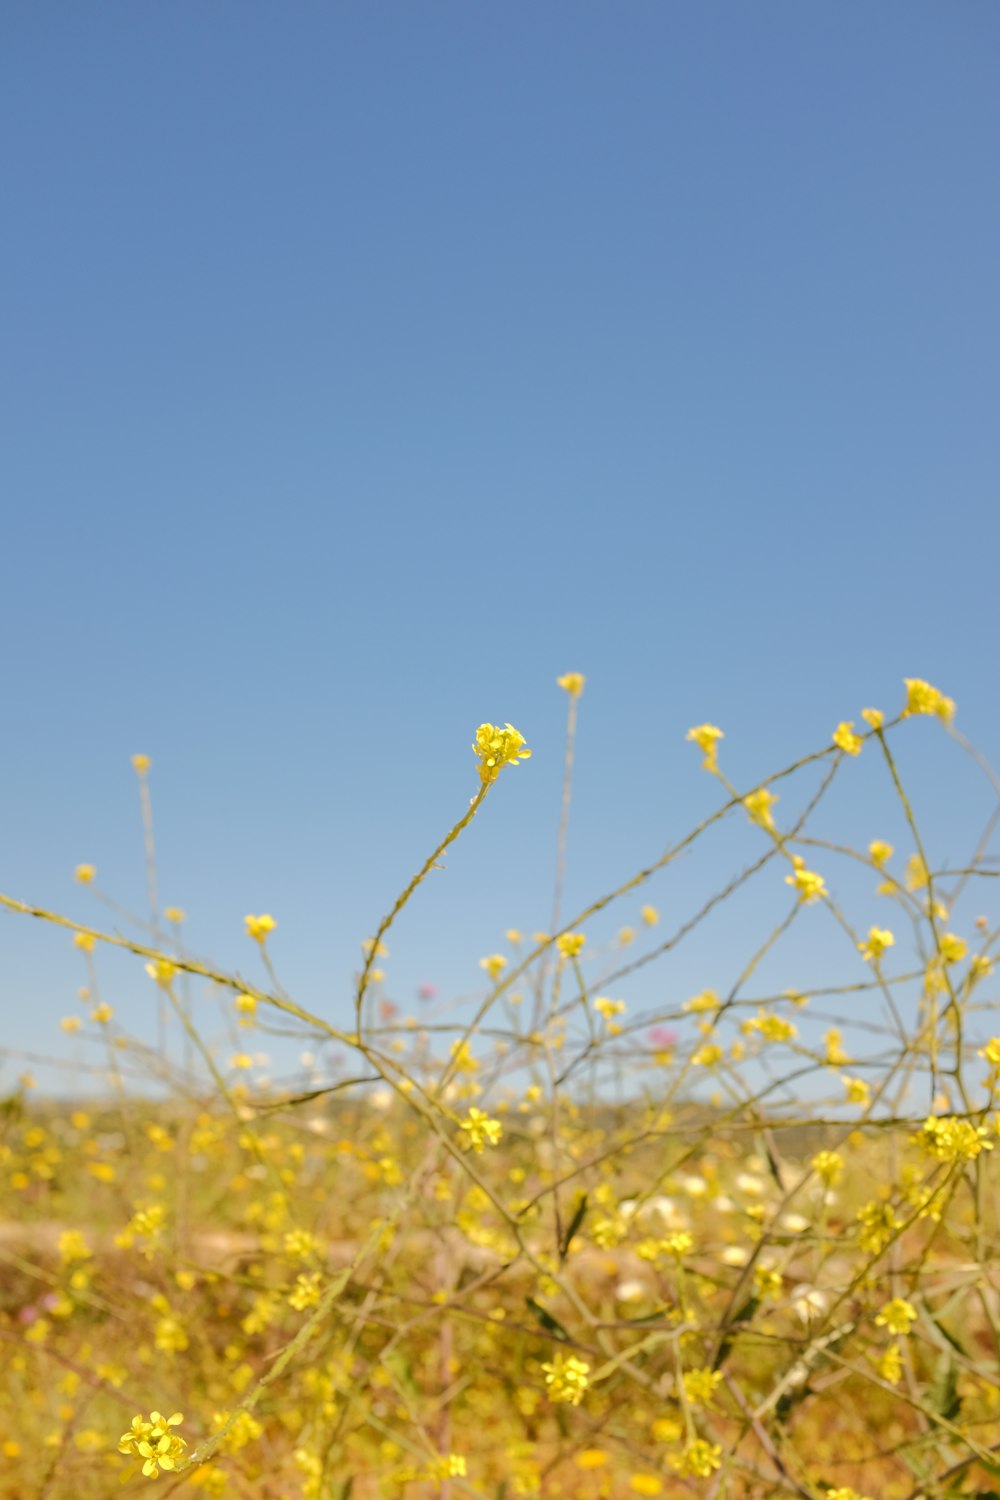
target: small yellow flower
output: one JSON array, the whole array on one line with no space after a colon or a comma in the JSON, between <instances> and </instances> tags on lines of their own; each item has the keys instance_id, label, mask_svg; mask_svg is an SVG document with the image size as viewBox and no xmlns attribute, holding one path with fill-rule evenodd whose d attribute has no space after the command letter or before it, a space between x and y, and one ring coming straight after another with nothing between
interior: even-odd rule
<instances>
[{"instance_id":1,"label":"small yellow flower","mask_svg":"<svg viewBox=\"0 0 1000 1500\"><path fill-rule=\"evenodd\" d=\"M806 869L802 857L797 855L792 858L793 873L785 877L785 882L796 889L799 901L803 904L811 904L827 896L824 878L818 874Z\"/></svg>"},{"instance_id":2,"label":"small yellow flower","mask_svg":"<svg viewBox=\"0 0 1000 1500\"><path fill-rule=\"evenodd\" d=\"M771 810L774 804L780 799L766 787L762 787L743 798L743 805L751 821L762 828L773 831L775 827L774 819Z\"/></svg>"},{"instance_id":3,"label":"small yellow flower","mask_svg":"<svg viewBox=\"0 0 1000 1500\"><path fill-rule=\"evenodd\" d=\"M703 768L713 771L717 768L718 741L724 738L724 733L716 726L706 723L689 729L686 735L686 740L695 743L702 751L704 755Z\"/></svg>"},{"instance_id":4,"label":"small yellow flower","mask_svg":"<svg viewBox=\"0 0 1000 1500\"><path fill-rule=\"evenodd\" d=\"M869 1500L869 1497L860 1495L850 1487L838 1487L836 1488L828 1488L826 1492L826 1500Z\"/></svg>"},{"instance_id":5,"label":"small yellow flower","mask_svg":"<svg viewBox=\"0 0 1000 1500\"><path fill-rule=\"evenodd\" d=\"M870 1085L863 1079L845 1076L841 1079L845 1089L847 1102L863 1107L867 1107L871 1098Z\"/></svg>"},{"instance_id":6,"label":"small yellow flower","mask_svg":"<svg viewBox=\"0 0 1000 1500\"><path fill-rule=\"evenodd\" d=\"M184 1421L181 1412L165 1418L157 1411L152 1411L148 1420L139 1415L134 1417L129 1431L122 1436L118 1444L118 1450L136 1461L142 1460L141 1471L146 1477L157 1478L160 1469L169 1472L176 1468L186 1446L184 1439L169 1430Z\"/></svg>"},{"instance_id":7,"label":"small yellow flower","mask_svg":"<svg viewBox=\"0 0 1000 1500\"><path fill-rule=\"evenodd\" d=\"M954 717L956 709L955 702L921 679L903 679L907 690L907 701L903 713L904 717L916 714L934 715L946 723L950 723Z\"/></svg>"},{"instance_id":8,"label":"small yellow flower","mask_svg":"<svg viewBox=\"0 0 1000 1500\"><path fill-rule=\"evenodd\" d=\"M716 1065L723 1057L723 1048L716 1043L705 1043L691 1056L691 1065L710 1067Z\"/></svg>"},{"instance_id":9,"label":"small yellow flower","mask_svg":"<svg viewBox=\"0 0 1000 1500\"><path fill-rule=\"evenodd\" d=\"M90 933L78 932L74 936L74 945L80 950L85 953L92 953L94 949L96 940Z\"/></svg>"},{"instance_id":10,"label":"small yellow flower","mask_svg":"<svg viewBox=\"0 0 1000 1500\"><path fill-rule=\"evenodd\" d=\"M903 1370L903 1363L901 1351L898 1344L893 1343L889 1345L880 1357L874 1361L875 1367L884 1380L893 1385L899 1384Z\"/></svg>"},{"instance_id":11,"label":"small yellow flower","mask_svg":"<svg viewBox=\"0 0 1000 1500\"><path fill-rule=\"evenodd\" d=\"M79 1017L75 1016L68 1016L61 1019L60 1026L63 1031L69 1033L74 1033L80 1030L82 1023Z\"/></svg>"},{"instance_id":12,"label":"small yellow flower","mask_svg":"<svg viewBox=\"0 0 1000 1500\"><path fill-rule=\"evenodd\" d=\"M532 752L526 747L523 736L508 722L503 729L490 723L484 723L476 730L476 738L473 748L480 762L479 768L480 778L484 785L494 782L505 765L516 765L519 761L530 758Z\"/></svg>"},{"instance_id":13,"label":"small yellow flower","mask_svg":"<svg viewBox=\"0 0 1000 1500\"><path fill-rule=\"evenodd\" d=\"M614 1000L607 997L599 996L593 1000L593 1008L607 1020L613 1019L617 1015L623 1013L626 1008L626 1002L622 1000Z\"/></svg>"},{"instance_id":14,"label":"small yellow flower","mask_svg":"<svg viewBox=\"0 0 1000 1500\"><path fill-rule=\"evenodd\" d=\"M885 1327L894 1335L906 1335L910 1332L911 1326L917 1319L917 1311L910 1302L902 1298L895 1298L883 1305L875 1320L876 1326Z\"/></svg>"},{"instance_id":15,"label":"small yellow flower","mask_svg":"<svg viewBox=\"0 0 1000 1500\"><path fill-rule=\"evenodd\" d=\"M671 1458L670 1463L679 1475L707 1478L721 1466L722 1452L721 1445L711 1443L704 1439L698 1438L689 1441L681 1455Z\"/></svg>"},{"instance_id":16,"label":"small yellow flower","mask_svg":"<svg viewBox=\"0 0 1000 1500\"><path fill-rule=\"evenodd\" d=\"M660 914L656 907L647 904L642 907L640 911L640 915L644 924L649 927L655 927L660 922Z\"/></svg>"},{"instance_id":17,"label":"small yellow flower","mask_svg":"<svg viewBox=\"0 0 1000 1500\"><path fill-rule=\"evenodd\" d=\"M861 711L862 718L869 724L872 729L877 731L883 726L885 718L884 714L881 710L872 708L866 708Z\"/></svg>"},{"instance_id":18,"label":"small yellow flower","mask_svg":"<svg viewBox=\"0 0 1000 1500\"><path fill-rule=\"evenodd\" d=\"M979 1050L977 1055L987 1061L994 1070L1000 1071L1000 1038L994 1036L987 1044L984 1048Z\"/></svg>"},{"instance_id":19,"label":"small yellow flower","mask_svg":"<svg viewBox=\"0 0 1000 1500\"><path fill-rule=\"evenodd\" d=\"M258 1002L255 996L244 993L236 994L234 1001L234 1008L242 1015L254 1015L258 1007Z\"/></svg>"},{"instance_id":20,"label":"small yellow flower","mask_svg":"<svg viewBox=\"0 0 1000 1500\"><path fill-rule=\"evenodd\" d=\"M145 776L149 771L151 767L151 760L149 756L144 754L137 754L132 756L132 765L137 774L141 777Z\"/></svg>"},{"instance_id":21,"label":"small yellow flower","mask_svg":"<svg viewBox=\"0 0 1000 1500\"><path fill-rule=\"evenodd\" d=\"M503 1133L500 1121L490 1118L485 1112L470 1106L467 1118L460 1123L460 1129L467 1134L461 1139L465 1147L481 1154L486 1144L497 1146Z\"/></svg>"},{"instance_id":22,"label":"small yellow flower","mask_svg":"<svg viewBox=\"0 0 1000 1500\"><path fill-rule=\"evenodd\" d=\"M96 867L91 864L80 864L75 868L74 875L75 880L83 885L90 884L96 878Z\"/></svg>"},{"instance_id":23,"label":"small yellow flower","mask_svg":"<svg viewBox=\"0 0 1000 1500\"><path fill-rule=\"evenodd\" d=\"M513 946L518 946L523 940L523 934L519 929L511 928L506 931L505 936L506 940Z\"/></svg>"},{"instance_id":24,"label":"small yellow flower","mask_svg":"<svg viewBox=\"0 0 1000 1500\"><path fill-rule=\"evenodd\" d=\"M95 1007L90 1013L90 1020L100 1024L106 1024L111 1020L114 1014L113 1008L104 1001Z\"/></svg>"},{"instance_id":25,"label":"small yellow flower","mask_svg":"<svg viewBox=\"0 0 1000 1500\"><path fill-rule=\"evenodd\" d=\"M877 867L882 868L892 856L894 849L887 841L875 839L868 845L868 852L872 861Z\"/></svg>"},{"instance_id":26,"label":"small yellow flower","mask_svg":"<svg viewBox=\"0 0 1000 1500\"><path fill-rule=\"evenodd\" d=\"M663 1481L656 1473L641 1471L630 1476L629 1483L630 1490L635 1494L643 1496L659 1496L663 1491Z\"/></svg>"},{"instance_id":27,"label":"small yellow flower","mask_svg":"<svg viewBox=\"0 0 1000 1500\"><path fill-rule=\"evenodd\" d=\"M967 945L965 941L952 933L945 933L940 937L939 946L941 958L945 964L952 964L960 962L965 956L967 952Z\"/></svg>"},{"instance_id":28,"label":"small yellow flower","mask_svg":"<svg viewBox=\"0 0 1000 1500\"><path fill-rule=\"evenodd\" d=\"M683 1377L684 1394L689 1405L710 1405L717 1389L723 1378L722 1371L714 1371L708 1368L700 1368L685 1373Z\"/></svg>"},{"instance_id":29,"label":"small yellow flower","mask_svg":"<svg viewBox=\"0 0 1000 1500\"><path fill-rule=\"evenodd\" d=\"M581 696L587 678L583 674L576 672L570 672L556 679L558 685L567 692L570 696L575 698Z\"/></svg>"},{"instance_id":30,"label":"small yellow flower","mask_svg":"<svg viewBox=\"0 0 1000 1500\"><path fill-rule=\"evenodd\" d=\"M479 966L487 972L492 980L496 980L507 965L508 961L502 954L493 954L479 960Z\"/></svg>"},{"instance_id":31,"label":"small yellow flower","mask_svg":"<svg viewBox=\"0 0 1000 1500\"><path fill-rule=\"evenodd\" d=\"M177 906L169 906L164 911L164 917L169 922L178 925L183 924L186 919L186 914L184 910Z\"/></svg>"},{"instance_id":32,"label":"small yellow flower","mask_svg":"<svg viewBox=\"0 0 1000 1500\"><path fill-rule=\"evenodd\" d=\"M891 931L873 926L869 929L868 939L864 942L857 945L866 962L877 963L887 949L895 944L895 938Z\"/></svg>"},{"instance_id":33,"label":"small yellow flower","mask_svg":"<svg viewBox=\"0 0 1000 1500\"><path fill-rule=\"evenodd\" d=\"M261 945L265 944L269 935L277 925L273 917L268 914L263 914L258 916L249 915L244 918L246 929L249 936Z\"/></svg>"},{"instance_id":34,"label":"small yellow flower","mask_svg":"<svg viewBox=\"0 0 1000 1500\"><path fill-rule=\"evenodd\" d=\"M843 1158L836 1152L828 1150L822 1150L811 1159L810 1165L826 1187L831 1187L839 1180L843 1173L844 1167Z\"/></svg>"},{"instance_id":35,"label":"small yellow flower","mask_svg":"<svg viewBox=\"0 0 1000 1500\"><path fill-rule=\"evenodd\" d=\"M590 1365L574 1356L566 1356L561 1351L554 1356L553 1361L544 1363L542 1367L549 1399L556 1403L579 1405L589 1385Z\"/></svg>"},{"instance_id":36,"label":"small yellow flower","mask_svg":"<svg viewBox=\"0 0 1000 1500\"><path fill-rule=\"evenodd\" d=\"M566 933L556 939L556 945L561 955L565 958L573 958L579 955L586 943L586 935L581 933Z\"/></svg>"},{"instance_id":37,"label":"small yellow flower","mask_svg":"<svg viewBox=\"0 0 1000 1500\"><path fill-rule=\"evenodd\" d=\"M707 989L683 1002L682 1008L685 1012L698 1013L707 1012L718 1008L720 1002L717 993L713 990Z\"/></svg>"},{"instance_id":38,"label":"small yellow flower","mask_svg":"<svg viewBox=\"0 0 1000 1500\"><path fill-rule=\"evenodd\" d=\"M609 1461L609 1454L603 1449L590 1448L583 1450L577 1454L574 1461L578 1467L584 1470L595 1470L605 1466Z\"/></svg>"},{"instance_id":39,"label":"small yellow flower","mask_svg":"<svg viewBox=\"0 0 1000 1500\"><path fill-rule=\"evenodd\" d=\"M145 968L148 975L159 985L168 990L179 971L176 965L166 959L158 959L146 964Z\"/></svg>"},{"instance_id":40,"label":"small yellow flower","mask_svg":"<svg viewBox=\"0 0 1000 1500\"><path fill-rule=\"evenodd\" d=\"M833 744L847 754L853 756L859 755L863 746L863 739L853 732L853 721L841 721L834 732L832 738Z\"/></svg>"}]
</instances>

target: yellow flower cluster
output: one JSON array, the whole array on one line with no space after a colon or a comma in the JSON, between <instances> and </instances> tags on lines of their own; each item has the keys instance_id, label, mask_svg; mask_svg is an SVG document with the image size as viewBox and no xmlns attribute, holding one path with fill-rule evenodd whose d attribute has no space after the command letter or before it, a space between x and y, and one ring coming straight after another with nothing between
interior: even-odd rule
<instances>
[{"instance_id":1,"label":"yellow flower cluster","mask_svg":"<svg viewBox=\"0 0 1000 1500\"><path fill-rule=\"evenodd\" d=\"M702 751L704 755L703 768L714 772L717 768L718 741L724 738L724 733L716 726L706 723L689 729L686 735L686 740L695 743Z\"/></svg>"},{"instance_id":2,"label":"yellow flower cluster","mask_svg":"<svg viewBox=\"0 0 1000 1500\"><path fill-rule=\"evenodd\" d=\"M276 927L276 922L268 913L257 916L249 915L244 918L247 933L252 939L263 946L266 942L269 935Z\"/></svg>"},{"instance_id":3,"label":"yellow flower cluster","mask_svg":"<svg viewBox=\"0 0 1000 1500\"><path fill-rule=\"evenodd\" d=\"M907 690L907 701L903 713L904 717L918 714L938 716L944 723L950 723L954 717L956 709L956 703L925 681L918 679L904 679L904 684Z\"/></svg>"},{"instance_id":4,"label":"yellow flower cluster","mask_svg":"<svg viewBox=\"0 0 1000 1500\"><path fill-rule=\"evenodd\" d=\"M832 740L833 744L848 755L855 756L860 754L864 740L853 732L853 721L841 721L833 733Z\"/></svg>"},{"instance_id":5,"label":"yellow flower cluster","mask_svg":"<svg viewBox=\"0 0 1000 1500\"><path fill-rule=\"evenodd\" d=\"M560 1350L551 1362L544 1363L542 1367L549 1399L556 1403L579 1405L589 1385L590 1365L574 1356L566 1356Z\"/></svg>"},{"instance_id":6,"label":"yellow flower cluster","mask_svg":"<svg viewBox=\"0 0 1000 1500\"><path fill-rule=\"evenodd\" d=\"M916 1310L910 1302L902 1298L895 1298L883 1305L875 1320L876 1326L885 1327L894 1335L907 1335L918 1316Z\"/></svg>"},{"instance_id":7,"label":"yellow flower cluster","mask_svg":"<svg viewBox=\"0 0 1000 1500\"><path fill-rule=\"evenodd\" d=\"M503 728L485 722L477 730L473 749L480 762L479 768L480 778L484 785L494 782L505 765L515 765L521 760L530 758L532 752L526 747L524 737L508 722Z\"/></svg>"},{"instance_id":8,"label":"yellow flower cluster","mask_svg":"<svg viewBox=\"0 0 1000 1500\"><path fill-rule=\"evenodd\" d=\"M556 939L556 945L561 955L565 958L573 958L579 955L586 943L586 935L579 933L566 933Z\"/></svg>"},{"instance_id":9,"label":"yellow flower cluster","mask_svg":"<svg viewBox=\"0 0 1000 1500\"><path fill-rule=\"evenodd\" d=\"M478 1154L482 1153L486 1144L493 1146L498 1144L502 1136L502 1126L500 1121L489 1117L485 1112L470 1106L467 1118L460 1123L460 1129L466 1134L461 1138L466 1149L472 1149Z\"/></svg>"},{"instance_id":10,"label":"yellow flower cluster","mask_svg":"<svg viewBox=\"0 0 1000 1500\"><path fill-rule=\"evenodd\" d=\"M181 1413L176 1413L166 1419L155 1409L147 1420L138 1413L133 1419L130 1429L119 1439L118 1450L141 1464L141 1471L146 1477L157 1478L160 1469L168 1472L176 1469L186 1446L185 1440L169 1430L184 1421Z\"/></svg>"},{"instance_id":11,"label":"yellow flower cluster","mask_svg":"<svg viewBox=\"0 0 1000 1500\"><path fill-rule=\"evenodd\" d=\"M751 821L766 830L773 831L775 826L771 808L780 799L766 787L762 787L743 798L743 805Z\"/></svg>"},{"instance_id":12,"label":"yellow flower cluster","mask_svg":"<svg viewBox=\"0 0 1000 1500\"><path fill-rule=\"evenodd\" d=\"M887 949L895 945L895 938L891 931L873 926L869 929L868 939L864 942L857 945L866 962L877 963Z\"/></svg>"},{"instance_id":13,"label":"yellow flower cluster","mask_svg":"<svg viewBox=\"0 0 1000 1500\"><path fill-rule=\"evenodd\" d=\"M795 888L800 902L804 904L811 904L827 895L824 878L818 874L805 868L805 862L801 856L796 855L792 857L793 873L785 877L785 883Z\"/></svg>"},{"instance_id":14,"label":"yellow flower cluster","mask_svg":"<svg viewBox=\"0 0 1000 1500\"><path fill-rule=\"evenodd\" d=\"M950 1162L962 1162L972 1160L982 1153L993 1149L993 1145L984 1126L975 1126L970 1121L950 1116L929 1116L920 1131L911 1137L912 1142L920 1147L925 1154L938 1160Z\"/></svg>"}]
</instances>

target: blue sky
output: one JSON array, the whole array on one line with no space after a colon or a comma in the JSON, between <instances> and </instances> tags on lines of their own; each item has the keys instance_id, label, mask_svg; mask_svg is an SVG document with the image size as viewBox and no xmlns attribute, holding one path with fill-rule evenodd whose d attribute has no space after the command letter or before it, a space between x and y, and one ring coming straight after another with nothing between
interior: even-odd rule
<instances>
[{"instance_id":1,"label":"blue sky","mask_svg":"<svg viewBox=\"0 0 1000 1500\"><path fill-rule=\"evenodd\" d=\"M407 1005L419 981L468 994L507 926L545 927L549 909L566 703L553 678L570 669L586 672L566 907L571 911L645 864L715 803L684 731L705 718L724 725L727 766L744 785L817 746L865 704L900 705L903 676L924 676L958 699L960 728L1000 759L995 683L1000 221L998 198L1000 15L990 3L858 6L598 4L265 6L219 0L211 6L10 6L0 58L0 116L7 152L0 258L5 729L0 745L0 890L86 918L99 910L71 880L77 862L94 861L105 889L138 906L144 878L131 753L151 754L163 897L187 908L193 949L254 973L243 914L275 913L274 960L293 991L341 1021L360 942L475 789L470 737L482 719L516 723L536 755L499 785L473 830L393 934L390 989ZM12 916L0 922L0 994L9 1045L55 1051L82 972L67 938ZM992 807L987 784L930 723L904 726L921 815L948 853L966 852ZM837 794L862 839L881 833L886 780L859 763ZM727 981L714 950L653 981L635 1003ZM120 1016L144 1033L153 1002L135 965L108 971ZM760 911L734 912L721 948L743 955L760 933ZM787 967L826 963L813 915ZM719 851L719 884L743 855Z\"/></svg>"}]
</instances>

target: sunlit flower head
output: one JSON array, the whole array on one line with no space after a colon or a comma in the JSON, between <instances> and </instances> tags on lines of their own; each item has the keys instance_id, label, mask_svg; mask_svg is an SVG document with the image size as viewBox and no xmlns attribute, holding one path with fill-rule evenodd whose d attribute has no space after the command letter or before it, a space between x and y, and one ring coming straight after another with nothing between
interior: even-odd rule
<instances>
[{"instance_id":1,"label":"sunlit flower head","mask_svg":"<svg viewBox=\"0 0 1000 1500\"><path fill-rule=\"evenodd\" d=\"M151 767L151 760L149 756L144 754L136 754L131 757L133 767L137 774L141 777L145 776L149 771Z\"/></svg>"},{"instance_id":2,"label":"sunlit flower head","mask_svg":"<svg viewBox=\"0 0 1000 1500\"><path fill-rule=\"evenodd\" d=\"M575 698L581 696L587 678L583 674L576 672L570 672L557 678L557 684L571 696Z\"/></svg>"},{"instance_id":3,"label":"sunlit flower head","mask_svg":"<svg viewBox=\"0 0 1000 1500\"><path fill-rule=\"evenodd\" d=\"M921 714L938 716L944 723L950 723L954 717L956 709L956 703L925 681L920 679L904 679L904 684L907 690L907 700L902 716Z\"/></svg>"},{"instance_id":4,"label":"sunlit flower head","mask_svg":"<svg viewBox=\"0 0 1000 1500\"><path fill-rule=\"evenodd\" d=\"M267 913L258 916L248 915L244 918L247 934L255 941L262 945L266 943L268 937L277 925L275 919Z\"/></svg>"},{"instance_id":5,"label":"sunlit flower head","mask_svg":"<svg viewBox=\"0 0 1000 1500\"><path fill-rule=\"evenodd\" d=\"M523 736L508 722L503 728L485 722L477 730L473 749L480 761L479 770L481 780L484 785L494 782L505 765L516 765L519 761L530 758L532 752L526 746Z\"/></svg>"},{"instance_id":6,"label":"sunlit flower head","mask_svg":"<svg viewBox=\"0 0 1000 1500\"><path fill-rule=\"evenodd\" d=\"M722 730L713 725L707 723L690 728L686 735L686 740L695 743L702 751L705 757L703 764L704 769L716 770L718 749L717 742L725 736Z\"/></svg>"},{"instance_id":7,"label":"sunlit flower head","mask_svg":"<svg viewBox=\"0 0 1000 1500\"><path fill-rule=\"evenodd\" d=\"M862 738L853 732L853 721L841 721L833 733L832 740L833 744L847 754L853 756L859 755L864 742Z\"/></svg>"},{"instance_id":8,"label":"sunlit flower head","mask_svg":"<svg viewBox=\"0 0 1000 1500\"><path fill-rule=\"evenodd\" d=\"M88 862L77 866L74 872L74 877L77 882L85 885L92 883L96 876L96 867Z\"/></svg>"}]
</instances>

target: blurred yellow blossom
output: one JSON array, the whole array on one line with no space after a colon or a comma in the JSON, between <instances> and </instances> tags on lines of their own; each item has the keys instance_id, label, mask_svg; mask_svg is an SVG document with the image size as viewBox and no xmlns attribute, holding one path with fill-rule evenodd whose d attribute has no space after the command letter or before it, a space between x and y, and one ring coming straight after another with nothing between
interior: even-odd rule
<instances>
[{"instance_id":1,"label":"blurred yellow blossom","mask_svg":"<svg viewBox=\"0 0 1000 1500\"><path fill-rule=\"evenodd\" d=\"M75 868L74 875L75 880L82 884L89 884L96 878L96 867L91 864L84 863L79 865Z\"/></svg>"},{"instance_id":2,"label":"blurred yellow blossom","mask_svg":"<svg viewBox=\"0 0 1000 1500\"><path fill-rule=\"evenodd\" d=\"M492 980L496 980L507 965L508 961L502 954L493 954L479 960L479 966L487 972Z\"/></svg>"},{"instance_id":3,"label":"blurred yellow blossom","mask_svg":"<svg viewBox=\"0 0 1000 1500\"><path fill-rule=\"evenodd\" d=\"M703 764L703 768L714 771L717 767L718 741L724 738L724 733L716 726L706 723L689 729L686 735L686 740L695 743L702 751L705 757Z\"/></svg>"},{"instance_id":4,"label":"blurred yellow blossom","mask_svg":"<svg viewBox=\"0 0 1000 1500\"><path fill-rule=\"evenodd\" d=\"M561 955L566 958L573 958L579 955L586 943L586 935L581 933L566 933L556 939L556 945Z\"/></svg>"},{"instance_id":5,"label":"blurred yellow blossom","mask_svg":"<svg viewBox=\"0 0 1000 1500\"><path fill-rule=\"evenodd\" d=\"M588 1363L574 1356L568 1356L559 1351L552 1360L542 1365L548 1396L551 1401L575 1406L580 1404L588 1387L590 1367Z\"/></svg>"},{"instance_id":6,"label":"blurred yellow blossom","mask_svg":"<svg viewBox=\"0 0 1000 1500\"><path fill-rule=\"evenodd\" d=\"M887 929L881 929L873 925L869 930L868 939L864 942L857 945L866 962L877 963L888 948L894 946L895 940L893 933Z\"/></svg>"},{"instance_id":7,"label":"blurred yellow blossom","mask_svg":"<svg viewBox=\"0 0 1000 1500\"><path fill-rule=\"evenodd\" d=\"M132 756L131 762L136 773L141 777L146 775L151 767L151 760L149 756L144 754L137 754Z\"/></svg>"},{"instance_id":8,"label":"blurred yellow blossom","mask_svg":"<svg viewBox=\"0 0 1000 1500\"><path fill-rule=\"evenodd\" d=\"M907 700L903 713L904 717L917 714L934 715L949 724L954 717L956 708L955 702L925 681L918 679L903 679L907 690Z\"/></svg>"},{"instance_id":9,"label":"blurred yellow blossom","mask_svg":"<svg viewBox=\"0 0 1000 1500\"><path fill-rule=\"evenodd\" d=\"M785 877L785 882L796 889L799 901L804 904L810 904L827 896L824 878L818 874L807 869L801 856L796 855L792 857L793 873Z\"/></svg>"},{"instance_id":10,"label":"blurred yellow blossom","mask_svg":"<svg viewBox=\"0 0 1000 1500\"><path fill-rule=\"evenodd\" d=\"M860 754L863 744L863 739L853 732L853 721L841 721L833 733L832 740L833 744L848 755L855 756Z\"/></svg>"},{"instance_id":11,"label":"blurred yellow blossom","mask_svg":"<svg viewBox=\"0 0 1000 1500\"><path fill-rule=\"evenodd\" d=\"M868 849L869 856L875 865L882 868L892 856L894 849L892 845L886 841L877 839L870 842Z\"/></svg>"},{"instance_id":12,"label":"blurred yellow blossom","mask_svg":"<svg viewBox=\"0 0 1000 1500\"><path fill-rule=\"evenodd\" d=\"M558 685L573 697L579 697L582 693L586 680L585 675L577 672L570 672L556 679Z\"/></svg>"},{"instance_id":13,"label":"blurred yellow blossom","mask_svg":"<svg viewBox=\"0 0 1000 1500\"><path fill-rule=\"evenodd\" d=\"M258 916L249 915L244 918L247 934L255 941L262 945L266 943L268 936L276 927L276 922L270 914L263 914Z\"/></svg>"},{"instance_id":14,"label":"blurred yellow blossom","mask_svg":"<svg viewBox=\"0 0 1000 1500\"><path fill-rule=\"evenodd\" d=\"M766 787L762 787L746 795L743 799L743 805L751 821L764 829L773 831L775 827L774 819L771 810L775 803L780 799Z\"/></svg>"},{"instance_id":15,"label":"blurred yellow blossom","mask_svg":"<svg viewBox=\"0 0 1000 1500\"><path fill-rule=\"evenodd\" d=\"M657 925L660 920L660 916L659 912L655 906L647 904L642 907L640 911L640 915L643 922L646 926L653 927Z\"/></svg>"},{"instance_id":16,"label":"blurred yellow blossom","mask_svg":"<svg viewBox=\"0 0 1000 1500\"><path fill-rule=\"evenodd\" d=\"M869 724L872 729L877 731L883 727L885 718L884 714L881 710L872 708L864 708L861 712L861 717Z\"/></svg>"}]
</instances>

